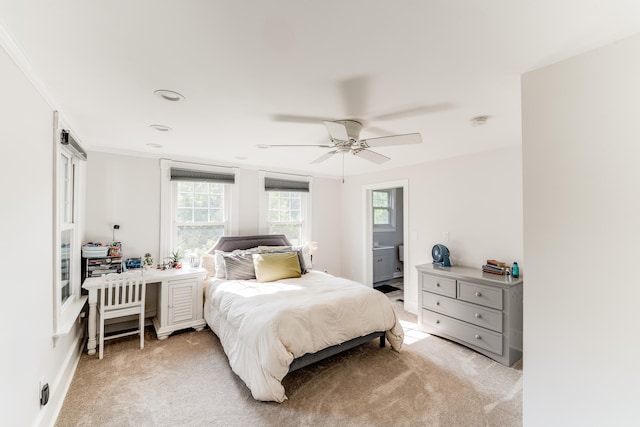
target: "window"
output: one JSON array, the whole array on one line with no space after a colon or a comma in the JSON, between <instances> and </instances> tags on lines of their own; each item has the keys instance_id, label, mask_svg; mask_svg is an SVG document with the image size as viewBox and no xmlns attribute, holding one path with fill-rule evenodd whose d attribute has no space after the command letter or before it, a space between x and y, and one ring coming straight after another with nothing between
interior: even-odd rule
<instances>
[{"instance_id":1,"label":"window","mask_svg":"<svg viewBox=\"0 0 640 427\"><path fill-rule=\"evenodd\" d=\"M190 254L199 258L205 252L211 248L219 238L225 235L226 222L225 217L225 184L216 182L198 181L178 181L173 184L175 189L176 201L174 237L174 249L186 256Z\"/></svg>"},{"instance_id":2,"label":"window","mask_svg":"<svg viewBox=\"0 0 640 427\"><path fill-rule=\"evenodd\" d=\"M86 155L78 143L71 136L68 131L62 131L56 138L56 142L55 172L56 186L54 212L55 223L54 250L54 263L56 267L54 285L54 338L58 338L70 332L87 298L81 296L80 255L81 224L79 216L80 210L80 187L82 183L82 160L86 160Z\"/></svg>"},{"instance_id":3,"label":"window","mask_svg":"<svg viewBox=\"0 0 640 427\"><path fill-rule=\"evenodd\" d=\"M163 161L162 165L166 172L166 178L163 182L163 205L165 199L169 201L163 209L163 228L164 232L161 236L161 246L164 252L157 258L161 262L177 251L183 259L195 261L212 248L220 237L231 234L231 206L235 175L231 169L209 166Z\"/></svg>"},{"instance_id":4,"label":"window","mask_svg":"<svg viewBox=\"0 0 640 427\"><path fill-rule=\"evenodd\" d=\"M372 190L373 223L374 229L393 229L395 226L395 218L393 206L394 206L394 192L393 188L388 190Z\"/></svg>"},{"instance_id":5,"label":"window","mask_svg":"<svg viewBox=\"0 0 640 427\"><path fill-rule=\"evenodd\" d=\"M75 228L74 219L74 195L75 167L72 155L63 150L60 154L60 160L59 195L60 199L59 204L60 211L59 215L60 219L60 271L58 295L59 299L59 303L63 306L64 304L72 294L73 276L72 274L74 258L70 255L74 248L73 240Z\"/></svg>"},{"instance_id":6,"label":"window","mask_svg":"<svg viewBox=\"0 0 640 427\"><path fill-rule=\"evenodd\" d=\"M284 234L293 245L301 245L310 240L310 209L309 180L294 180L277 178L269 176L264 176L266 205L261 216L265 219L263 229L269 234Z\"/></svg>"}]
</instances>

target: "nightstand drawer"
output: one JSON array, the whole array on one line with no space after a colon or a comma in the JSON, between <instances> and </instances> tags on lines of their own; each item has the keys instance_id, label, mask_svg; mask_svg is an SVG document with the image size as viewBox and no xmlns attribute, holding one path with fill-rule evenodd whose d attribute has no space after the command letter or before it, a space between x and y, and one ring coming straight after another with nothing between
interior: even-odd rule
<instances>
[{"instance_id":1,"label":"nightstand drawer","mask_svg":"<svg viewBox=\"0 0 640 427\"><path fill-rule=\"evenodd\" d=\"M422 312L422 326L424 331L442 335L489 351L499 355L503 355L502 345L503 335L478 327L460 321L444 315L423 309Z\"/></svg>"},{"instance_id":2,"label":"nightstand drawer","mask_svg":"<svg viewBox=\"0 0 640 427\"><path fill-rule=\"evenodd\" d=\"M503 307L503 300L502 289L498 288L485 286L463 281L458 281L458 299L470 302L475 304L479 304L501 310Z\"/></svg>"},{"instance_id":3,"label":"nightstand drawer","mask_svg":"<svg viewBox=\"0 0 640 427\"><path fill-rule=\"evenodd\" d=\"M440 313L498 332L503 332L503 323L502 312L476 305L453 299L443 296L427 292L422 292L422 307L432 311Z\"/></svg>"},{"instance_id":4,"label":"nightstand drawer","mask_svg":"<svg viewBox=\"0 0 640 427\"><path fill-rule=\"evenodd\" d=\"M442 278L434 276L421 274L422 282L422 290L426 291L433 292L443 295L449 296L455 298L456 296L456 282L454 279Z\"/></svg>"}]
</instances>

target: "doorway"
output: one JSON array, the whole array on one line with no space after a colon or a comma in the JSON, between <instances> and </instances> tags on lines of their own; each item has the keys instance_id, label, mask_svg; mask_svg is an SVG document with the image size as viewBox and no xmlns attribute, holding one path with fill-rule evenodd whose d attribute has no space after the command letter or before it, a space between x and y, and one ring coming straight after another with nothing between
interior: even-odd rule
<instances>
[{"instance_id":1,"label":"doorway","mask_svg":"<svg viewBox=\"0 0 640 427\"><path fill-rule=\"evenodd\" d=\"M408 180L403 180L369 185L364 187L364 194L365 200L363 204L365 211L363 217L367 219L365 223L364 272L365 283L385 293L392 302L404 305L404 296L405 282L410 276L406 273L405 258L408 251Z\"/></svg>"}]
</instances>

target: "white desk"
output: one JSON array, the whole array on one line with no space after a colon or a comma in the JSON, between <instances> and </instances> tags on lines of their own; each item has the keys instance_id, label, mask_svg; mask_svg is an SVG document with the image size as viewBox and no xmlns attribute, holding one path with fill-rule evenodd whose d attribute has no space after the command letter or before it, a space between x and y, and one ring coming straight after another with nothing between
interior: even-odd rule
<instances>
[{"instance_id":1,"label":"white desk","mask_svg":"<svg viewBox=\"0 0 640 427\"><path fill-rule=\"evenodd\" d=\"M143 272L147 284L156 283L160 284L157 313L153 320L153 324L159 339L166 339L173 331L192 327L198 331L203 329L206 324L203 317L203 297L202 282L207 273L204 268L188 268L161 270L153 269ZM98 292L103 281L103 277L92 277L85 280L82 287L88 291L89 310L88 329L88 354L93 355L96 351L97 308Z\"/></svg>"}]
</instances>

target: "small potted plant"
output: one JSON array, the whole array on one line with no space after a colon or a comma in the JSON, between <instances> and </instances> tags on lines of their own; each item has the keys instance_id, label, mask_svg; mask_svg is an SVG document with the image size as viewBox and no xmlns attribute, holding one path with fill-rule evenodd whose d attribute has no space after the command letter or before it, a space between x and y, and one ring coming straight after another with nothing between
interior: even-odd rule
<instances>
[{"instance_id":1,"label":"small potted plant","mask_svg":"<svg viewBox=\"0 0 640 427\"><path fill-rule=\"evenodd\" d=\"M143 266L145 270L150 270L153 265L153 261L152 257L150 253L145 253L143 262Z\"/></svg>"},{"instance_id":2,"label":"small potted plant","mask_svg":"<svg viewBox=\"0 0 640 427\"><path fill-rule=\"evenodd\" d=\"M182 268L182 264L180 261L180 260L182 256L179 248L173 252L172 253L173 264L173 268L178 269Z\"/></svg>"}]
</instances>

